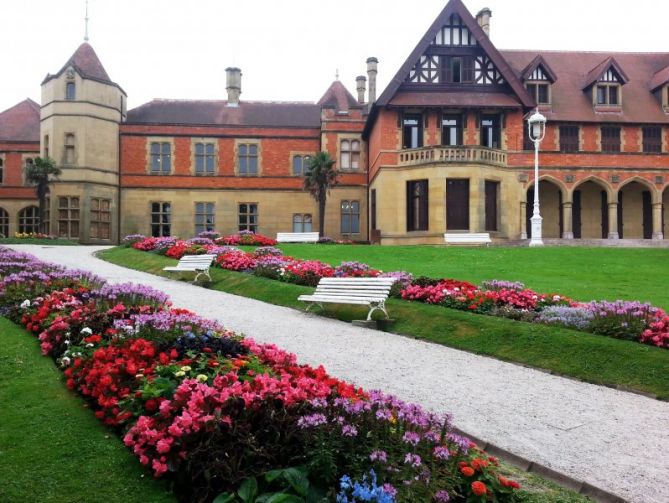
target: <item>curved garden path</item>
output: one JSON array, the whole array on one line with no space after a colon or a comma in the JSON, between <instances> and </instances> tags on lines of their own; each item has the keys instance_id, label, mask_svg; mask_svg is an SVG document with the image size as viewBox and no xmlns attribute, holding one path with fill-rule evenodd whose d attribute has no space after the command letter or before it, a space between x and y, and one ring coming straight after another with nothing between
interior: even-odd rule
<instances>
[{"instance_id":1,"label":"curved garden path","mask_svg":"<svg viewBox=\"0 0 669 503\"><path fill-rule=\"evenodd\" d=\"M57 247L20 245L12 247L27 251L45 260L92 271L113 283L131 281L148 285L168 293L176 306L187 308L207 317L217 319L227 327L263 342L274 343L298 355L300 361L314 365L323 364L330 373L369 389L381 389L434 410L452 412L456 426L462 430L521 456L635 502L644 503L665 503L669 501L669 456L669 404L634 394L562 378L512 364L396 335L355 327L349 324L304 313L123 268L97 259L91 255L102 247Z\"/></svg>"}]
</instances>

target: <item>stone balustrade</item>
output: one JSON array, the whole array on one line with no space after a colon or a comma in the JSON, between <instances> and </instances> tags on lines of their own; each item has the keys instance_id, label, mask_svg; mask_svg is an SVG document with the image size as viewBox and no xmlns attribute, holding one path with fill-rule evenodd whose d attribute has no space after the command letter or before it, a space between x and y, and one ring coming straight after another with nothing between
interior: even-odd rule
<instances>
[{"instance_id":1,"label":"stone balustrade","mask_svg":"<svg viewBox=\"0 0 669 503\"><path fill-rule=\"evenodd\" d=\"M399 160L397 165L404 166L420 165L434 163L466 163L485 164L504 167L507 167L507 156L506 152L481 146L461 146L457 147L428 147L398 151Z\"/></svg>"}]
</instances>

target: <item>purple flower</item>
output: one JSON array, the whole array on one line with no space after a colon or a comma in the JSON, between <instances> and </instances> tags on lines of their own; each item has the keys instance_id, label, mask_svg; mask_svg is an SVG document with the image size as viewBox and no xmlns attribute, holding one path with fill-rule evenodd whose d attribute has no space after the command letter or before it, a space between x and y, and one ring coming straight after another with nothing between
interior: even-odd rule
<instances>
[{"instance_id":1,"label":"purple flower","mask_svg":"<svg viewBox=\"0 0 669 503\"><path fill-rule=\"evenodd\" d=\"M433 453L436 459L447 460L450 458L450 452L448 448L443 446L438 446L434 448Z\"/></svg>"},{"instance_id":2,"label":"purple flower","mask_svg":"<svg viewBox=\"0 0 669 503\"><path fill-rule=\"evenodd\" d=\"M420 456L415 454L409 453L407 453L404 460L404 463L409 465L415 468L420 467L422 463L422 460Z\"/></svg>"},{"instance_id":3,"label":"purple flower","mask_svg":"<svg viewBox=\"0 0 669 503\"><path fill-rule=\"evenodd\" d=\"M418 433L409 431L403 435L403 441L413 446L415 446L420 442L421 438L421 437Z\"/></svg>"},{"instance_id":4,"label":"purple flower","mask_svg":"<svg viewBox=\"0 0 669 503\"><path fill-rule=\"evenodd\" d=\"M313 414L301 417L298 421L298 426L303 429L316 427L327 423L327 419L325 415L320 413Z\"/></svg>"},{"instance_id":5,"label":"purple flower","mask_svg":"<svg viewBox=\"0 0 669 503\"><path fill-rule=\"evenodd\" d=\"M342 435L345 436L350 437L354 437L358 435L358 431L356 427L352 425L346 424L342 427Z\"/></svg>"},{"instance_id":6,"label":"purple flower","mask_svg":"<svg viewBox=\"0 0 669 503\"><path fill-rule=\"evenodd\" d=\"M450 497L448 492L444 490L440 490L435 493L435 499L437 502L444 503L450 501Z\"/></svg>"},{"instance_id":7,"label":"purple flower","mask_svg":"<svg viewBox=\"0 0 669 503\"><path fill-rule=\"evenodd\" d=\"M373 450L369 457L371 461L379 461L383 463L387 463L387 454L385 451L381 450Z\"/></svg>"}]
</instances>

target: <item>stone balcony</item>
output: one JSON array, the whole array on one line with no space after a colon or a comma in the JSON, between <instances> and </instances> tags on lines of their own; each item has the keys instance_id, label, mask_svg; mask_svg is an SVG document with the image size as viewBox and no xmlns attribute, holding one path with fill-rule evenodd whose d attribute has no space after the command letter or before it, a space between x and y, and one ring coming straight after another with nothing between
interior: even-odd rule
<instances>
[{"instance_id":1,"label":"stone balcony","mask_svg":"<svg viewBox=\"0 0 669 503\"><path fill-rule=\"evenodd\" d=\"M414 149L403 150L398 152L398 166L414 166L437 163L440 164L459 163L470 164L483 164L503 167L507 167L507 155L505 151L479 146L461 146L457 147L426 147Z\"/></svg>"}]
</instances>

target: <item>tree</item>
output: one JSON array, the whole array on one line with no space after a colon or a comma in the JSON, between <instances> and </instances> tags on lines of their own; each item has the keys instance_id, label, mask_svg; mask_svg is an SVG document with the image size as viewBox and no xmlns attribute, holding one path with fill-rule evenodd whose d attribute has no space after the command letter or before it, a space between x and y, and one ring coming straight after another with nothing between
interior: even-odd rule
<instances>
[{"instance_id":1,"label":"tree","mask_svg":"<svg viewBox=\"0 0 669 503\"><path fill-rule=\"evenodd\" d=\"M61 169L56 166L53 159L46 157L44 158L36 157L33 162L26 167L26 178L27 182L35 185L36 194L39 201L39 211L40 231L44 232L46 228L45 216L46 212L46 199L49 192L49 183L52 176L57 176L61 174Z\"/></svg>"},{"instance_id":2,"label":"tree","mask_svg":"<svg viewBox=\"0 0 669 503\"><path fill-rule=\"evenodd\" d=\"M335 162L327 152L318 152L315 156L311 158L309 165L305 173L305 177L304 186L311 194L318 203L319 209L319 234L322 238L324 234L325 211L327 196L331 188L337 185L337 181L339 173L334 169Z\"/></svg>"}]
</instances>

